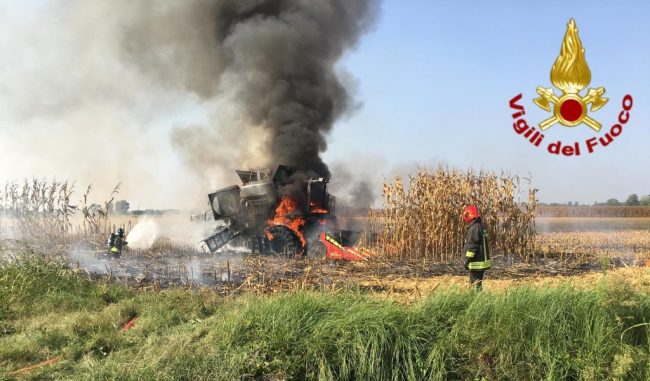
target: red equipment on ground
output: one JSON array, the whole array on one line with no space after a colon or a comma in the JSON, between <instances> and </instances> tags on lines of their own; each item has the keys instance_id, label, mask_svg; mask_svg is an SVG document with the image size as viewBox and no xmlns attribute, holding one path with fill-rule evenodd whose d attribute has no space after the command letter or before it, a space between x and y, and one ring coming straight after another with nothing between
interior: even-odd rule
<instances>
[{"instance_id":1,"label":"red equipment on ground","mask_svg":"<svg viewBox=\"0 0 650 381\"><path fill-rule=\"evenodd\" d=\"M133 316L127 323L126 322L122 328L122 331L125 332L129 330L134 326L136 321L138 320L138 316Z\"/></svg>"},{"instance_id":2,"label":"red equipment on ground","mask_svg":"<svg viewBox=\"0 0 650 381\"><path fill-rule=\"evenodd\" d=\"M364 248L347 247L342 245L331 236L322 231L318 239L325 246L325 258L332 260L361 261L366 261L371 257L376 255L374 253Z\"/></svg>"}]
</instances>

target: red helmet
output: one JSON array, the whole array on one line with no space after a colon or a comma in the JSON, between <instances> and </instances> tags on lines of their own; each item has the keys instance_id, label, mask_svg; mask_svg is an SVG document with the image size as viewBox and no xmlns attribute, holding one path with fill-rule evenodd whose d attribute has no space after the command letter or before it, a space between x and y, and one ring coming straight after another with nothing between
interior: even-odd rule
<instances>
[{"instance_id":1,"label":"red helmet","mask_svg":"<svg viewBox=\"0 0 650 381\"><path fill-rule=\"evenodd\" d=\"M470 206L466 206L464 210L463 209L462 217L465 222L468 223L477 218L479 218L479 214L478 209L475 205L468 205Z\"/></svg>"}]
</instances>

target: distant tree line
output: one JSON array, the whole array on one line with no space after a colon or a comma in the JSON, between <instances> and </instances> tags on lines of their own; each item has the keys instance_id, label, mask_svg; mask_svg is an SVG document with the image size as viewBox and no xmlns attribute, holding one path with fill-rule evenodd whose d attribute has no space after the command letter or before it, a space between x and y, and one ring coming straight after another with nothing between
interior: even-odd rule
<instances>
[{"instance_id":1,"label":"distant tree line","mask_svg":"<svg viewBox=\"0 0 650 381\"><path fill-rule=\"evenodd\" d=\"M615 198L609 198L606 202L602 203L595 202L594 205L620 206L650 206L650 195L644 195L640 197L635 193L629 195L625 201L623 202Z\"/></svg>"},{"instance_id":2,"label":"distant tree line","mask_svg":"<svg viewBox=\"0 0 650 381\"><path fill-rule=\"evenodd\" d=\"M644 195L640 197L635 193L629 195L625 201L620 201L616 198L611 198L602 203L597 201L593 203L593 206L650 206L650 195ZM566 203L559 203L555 202L551 203L541 203L538 205L543 206L588 206L588 204L581 204L577 201L574 202L570 201Z\"/></svg>"},{"instance_id":3,"label":"distant tree line","mask_svg":"<svg viewBox=\"0 0 650 381\"><path fill-rule=\"evenodd\" d=\"M111 201L108 205L108 210L109 214L127 214L129 213L130 203L125 200L120 200L113 202Z\"/></svg>"}]
</instances>

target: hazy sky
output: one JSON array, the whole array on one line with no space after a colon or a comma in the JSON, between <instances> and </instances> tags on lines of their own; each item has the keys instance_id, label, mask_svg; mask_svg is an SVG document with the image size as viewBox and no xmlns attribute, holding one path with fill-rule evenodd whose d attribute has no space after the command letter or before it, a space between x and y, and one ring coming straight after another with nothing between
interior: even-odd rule
<instances>
[{"instance_id":1,"label":"hazy sky","mask_svg":"<svg viewBox=\"0 0 650 381\"><path fill-rule=\"evenodd\" d=\"M650 91L650 6L645 1L463 1L385 0L377 25L339 65L351 78L360 110L335 125L325 157L328 162L377 171L377 177L389 176L397 169L443 163L460 168L469 167L502 170L523 176L531 175L542 201L576 201L588 203L613 197L624 199L629 193L650 194L647 164L650 158L648 144L650 140L648 98ZM83 67L70 57L71 72L59 73L46 69L64 47L57 45L58 20L50 20L47 12L53 1L0 2L0 63L0 128L0 179L14 179L30 176L66 178L89 181L93 174L107 174L103 180L91 180L104 186L123 180L123 195L143 207L159 207L181 195L203 197L207 186L186 171L169 145L169 128L180 123L204 122L209 117L195 98L173 94L154 101L145 98L152 91L139 89L138 82L120 77L134 101L148 106L145 111L137 110L135 118L112 115L107 122L105 110L94 105L93 124L125 124L112 132L89 128L84 136L69 137L64 126L50 125L55 110L75 103L56 104L44 100L66 91L67 75L73 84L79 70L88 70L89 60L82 60ZM550 115L531 103L537 86L551 87L549 75L571 16L576 21L592 76L591 87L603 86L610 101L603 109L589 115L603 123L603 132L597 135L584 125L571 129L556 124L546 134L545 143L560 139L568 143L602 135L614 123L624 94L632 94L634 101L631 117L622 134L609 146L579 157L556 157L526 142L514 132L508 101L521 91L529 124L537 124ZM130 135L138 138L139 155L108 150L108 143L128 139ZM61 152L68 137L84 144L78 161ZM105 93L95 84L94 97L112 105L114 90L107 84ZM138 177L121 176L132 165L125 157L140 160ZM31 99L32 95L42 103L21 110L15 99ZM95 151L102 159L96 162L89 158ZM151 196L151 189L161 189L161 196ZM123 105L113 105L111 110L124 110ZM29 122L18 115L29 112ZM43 27L43 21L52 22L52 28ZM87 116L80 117L79 123L87 123ZM108 50L93 59L101 60ZM164 189L172 181L176 186ZM149 179L141 173L152 173Z\"/></svg>"}]
</instances>

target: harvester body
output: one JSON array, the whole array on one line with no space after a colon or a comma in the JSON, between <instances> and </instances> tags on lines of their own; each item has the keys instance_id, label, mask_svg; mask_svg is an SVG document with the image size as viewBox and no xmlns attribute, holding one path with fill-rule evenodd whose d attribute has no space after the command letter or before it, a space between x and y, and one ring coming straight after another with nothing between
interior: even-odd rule
<instances>
[{"instance_id":1,"label":"harvester body","mask_svg":"<svg viewBox=\"0 0 650 381\"><path fill-rule=\"evenodd\" d=\"M253 252L268 254L300 255L307 254L310 240L318 240L320 233L330 226L334 218L335 198L327 192L328 179L308 177L293 167L280 165L274 173L268 169L261 169L245 171L236 170L243 185L233 185L216 191L208 195L210 205L214 219L221 222L220 226L204 241L209 250L214 253L236 237Z\"/></svg>"}]
</instances>

